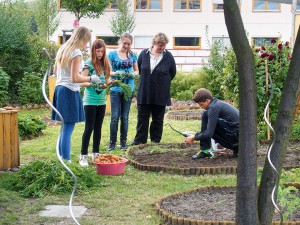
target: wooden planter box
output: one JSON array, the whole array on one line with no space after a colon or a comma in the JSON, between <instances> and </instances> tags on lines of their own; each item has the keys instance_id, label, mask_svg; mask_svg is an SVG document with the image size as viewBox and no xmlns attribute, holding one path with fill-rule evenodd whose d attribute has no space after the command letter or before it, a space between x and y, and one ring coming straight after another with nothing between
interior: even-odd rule
<instances>
[{"instance_id":1,"label":"wooden planter box","mask_svg":"<svg viewBox=\"0 0 300 225\"><path fill-rule=\"evenodd\" d=\"M18 129L18 123L17 110L7 110L5 111L0 111L0 171L7 170L20 166L19 140Z\"/></svg>"}]
</instances>

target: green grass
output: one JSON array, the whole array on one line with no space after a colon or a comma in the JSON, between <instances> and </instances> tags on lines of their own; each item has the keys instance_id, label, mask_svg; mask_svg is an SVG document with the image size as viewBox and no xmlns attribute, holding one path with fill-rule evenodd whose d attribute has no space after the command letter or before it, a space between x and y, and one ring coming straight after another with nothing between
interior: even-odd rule
<instances>
[{"instance_id":1,"label":"green grass","mask_svg":"<svg viewBox=\"0 0 300 225\"><path fill-rule=\"evenodd\" d=\"M148 172L138 170L128 165L123 175L119 176L103 176L101 187L83 192L76 192L73 203L73 205L82 205L88 208L87 213L82 217L77 220L83 225L100 224L111 225L109 224L126 225L152 225L163 224L162 219L155 213L153 205L162 198L172 194L188 190L202 186L213 185L236 185L236 176L232 175L223 175L213 176L209 175L201 176L184 176L165 173ZM61 218L38 217L38 213L49 204L68 205L70 195L47 195L41 198L22 198L19 193L4 189L4 185L8 180L11 173L1 173L0 178L0 224L10 225L19 224L23 225L42 224L58 224L67 219ZM56 158L56 141L60 130L60 126L48 127L39 138L31 140L22 141L20 144L20 154L21 164L26 164L34 160L50 158ZM80 123L76 125L72 138L72 164L78 164L78 157L81 147L81 139L84 127L84 123ZM166 119L164 123L169 123L176 129L183 131L190 131L194 132L200 130L200 121L174 121ZM183 142L184 138L166 126L163 133L162 143L176 143ZM106 148L109 141L109 129L110 117L106 116L103 124L101 144L101 152L107 152ZM136 106L132 104L129 127L128 138L129 143L133 140L135 133L137 111ZM19 114L28 114L37 115L43 118L50 115L50 110L31 110L27 111L20 111ZM117 148L113 153L123 157L126 153ZM73 224L69 218L67 224ZM297 177L293 174L290 174L291 177ZM95 172L94 176L100 176ZM91 152L91 142L89 152Z\"/></svg>"}]
</instances>

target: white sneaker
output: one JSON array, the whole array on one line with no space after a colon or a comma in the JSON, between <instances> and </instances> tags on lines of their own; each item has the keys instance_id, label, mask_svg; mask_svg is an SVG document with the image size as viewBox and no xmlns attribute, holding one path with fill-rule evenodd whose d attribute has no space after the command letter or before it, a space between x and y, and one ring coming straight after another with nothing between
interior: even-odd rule
<instances>
[{"instance_id":1,"label":"white sneaker","mask_svg":"<svg viewBox=\"0 0 300 225\"><path fill-rule=\"evenodd\" d=\"M88 156L86 155L80 155L80 159L79 162L80 166L84 167L88 167L89 166L88 161Z\"/></svg>"},{"instance_id":2,"label":"white sneaker","mask_svg":"<svg viewBox=\"0 0 300 225\"><path fill-rule=\"evenodd\" d=\"M99 155L100 157L100 153L92 153L92 161L93 163L94 159L98 157Z\"/></svg>"}]
</instances>

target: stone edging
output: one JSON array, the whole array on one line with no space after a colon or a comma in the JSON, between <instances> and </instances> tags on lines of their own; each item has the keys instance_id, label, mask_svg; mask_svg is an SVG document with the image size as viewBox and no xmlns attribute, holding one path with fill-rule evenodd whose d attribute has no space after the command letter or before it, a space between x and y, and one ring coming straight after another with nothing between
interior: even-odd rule
<instances>
[{"instance_id":1,"label":"stone edging","mask_svg":"<svg viewBox=\"0 0 300 225\"><path fill-rule=\"evenodd\" d=\"M171 225L235 225L237 224L233 221L219 220L201 220L185 218L176 216L171 214L160 207L162 201L163 201L171 197L175 197L188 193L195 192L201 190L208 190L230 188L235 188L235 186L204 186L206 187L202 187L179 193L174 194L160 199L159 202L155 203L155 209L158 215L164 219L164 221ZM300 225L300 221L284 221L283 220L282 225ZM273 224L271 225L280 225L279 221L275 221L271 223ZM286 183L289 184L294 184L298 185L295 187L300 187L300 183Z\"/></svg>"}]
</instances>

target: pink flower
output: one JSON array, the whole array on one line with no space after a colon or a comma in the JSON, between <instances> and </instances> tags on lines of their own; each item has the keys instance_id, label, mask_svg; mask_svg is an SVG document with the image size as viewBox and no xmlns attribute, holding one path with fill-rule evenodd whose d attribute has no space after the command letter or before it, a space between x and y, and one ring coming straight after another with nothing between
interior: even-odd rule
<instances>
[{"instance_id":1,"label":"pink flower","mask_svg":"<svg viewBox=\"0 0 300 225\"><path fill-rule=\"evenodd\" d=\"M277 40L273 39L271 40L271 44L273 44L277 42L275 41Z\"/></svg>"},{"instance_id":2,"label":"pink flower","mask_svg":"<svg viewBox=\"0 0 300 225\"><path fill-rule=\"evenodd\" d=\"M78 20L74 20L73 24L73 28L78 28L79 26L79 21Z\"/></svg>"},{"instance_id":3,"label":"pink flower","mask_svg":"<svg viewBox=\"0 0 300 225\"><path fill-rule=\"evenodd\" d=\"M265 46L261 46L261 50L266 50Z\"/></svg>"},{"instance_id":4,"label":"pink flower","mask_svg":"<svg viewBox=\"0 0 300 225\"><path fill-rule=\"evenodd\" d=\"M291 57L289 53L288 54L287 58L288 57L289 58L287 59L291 61Z\"/></svg>"},{"instance_id":5,"label":"pink flower","mask_svg":"<svg viewBox=\"0 0 300 225\"><path fill-rule=\"evenodd\" d=\"M285 42L285 46L288 47L289 47L289 42L287 42L289 41Z\"/></svg>"},{"instance_id":6,"label":"pink flower","mask_svg":"<svg viewBox=\"0 0 300 225\"><path fill-rule=\"evenodd\" d=\"M281 43L278 45L278 50L281 50L283 46Z\"/></svg>"}]
</instances>

